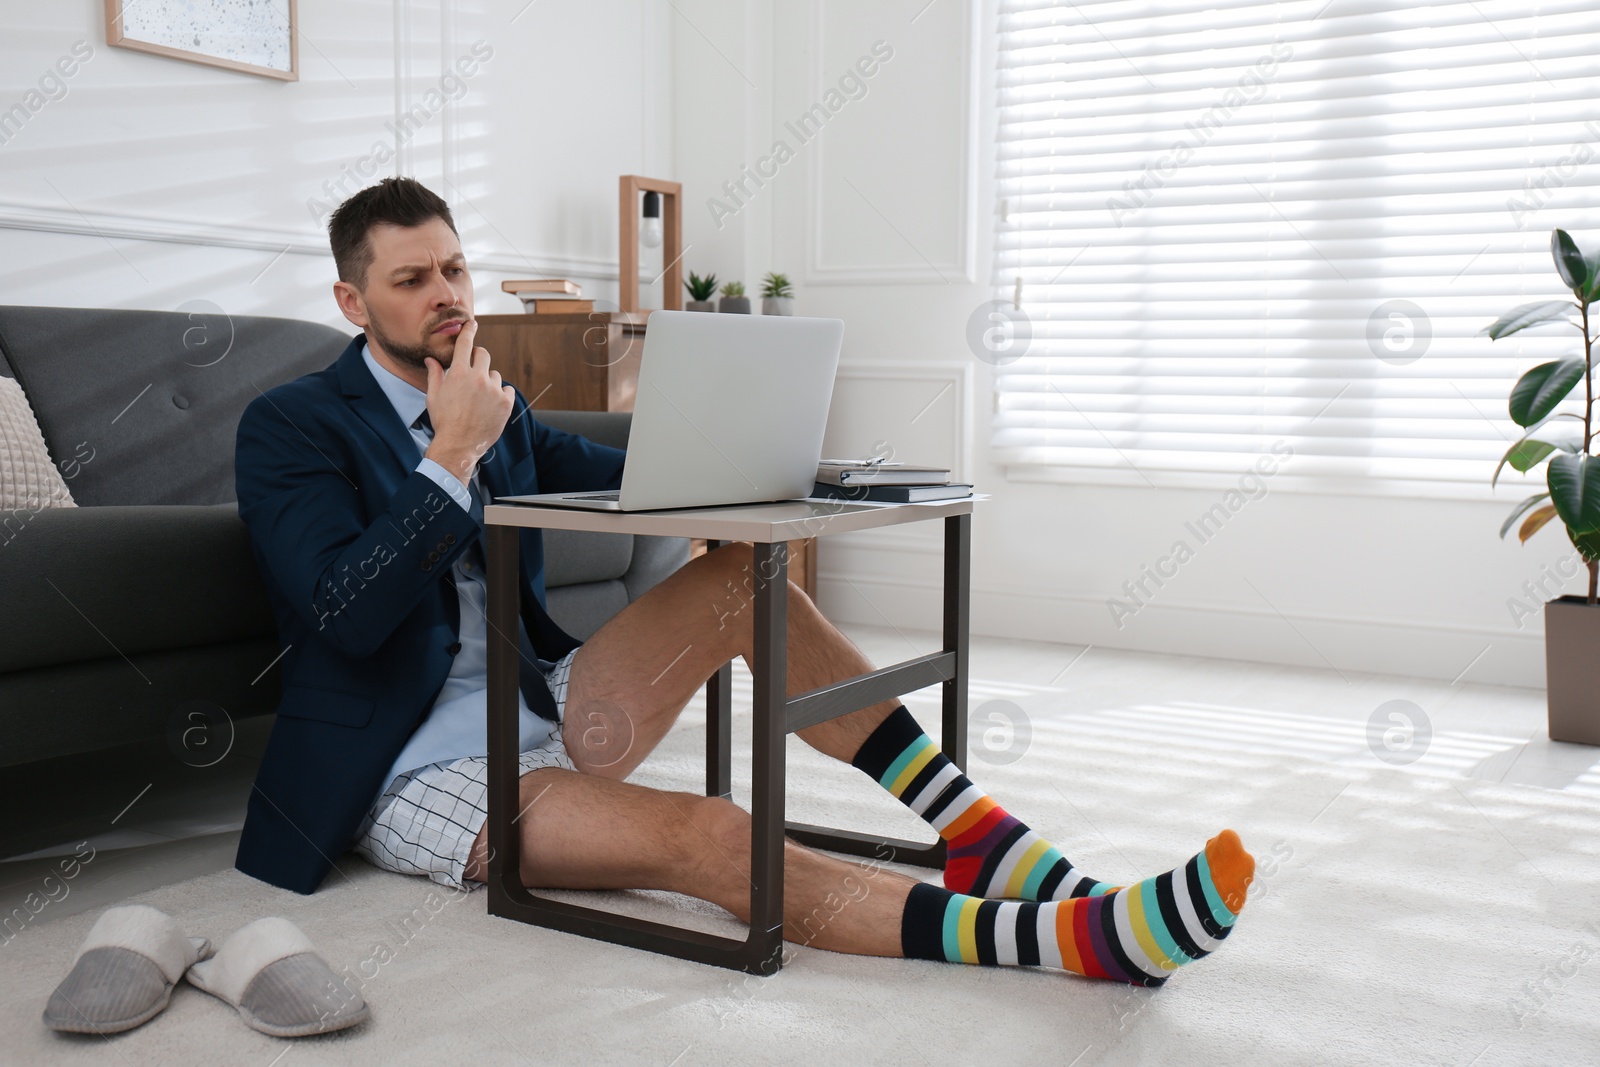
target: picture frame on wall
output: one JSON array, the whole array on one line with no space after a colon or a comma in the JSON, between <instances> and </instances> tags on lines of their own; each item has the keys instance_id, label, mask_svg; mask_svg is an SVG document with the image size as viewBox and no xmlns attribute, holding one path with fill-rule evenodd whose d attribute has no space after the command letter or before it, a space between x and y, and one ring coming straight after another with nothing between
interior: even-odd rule
<instances>
[{"instance_id":1,"label":"picture frame on wall","mask_svg":"<svg viewBox=\"0 0 1600 1067\"><path fill-rule=\"evenodd\" d=\"M105 0L107 45L285 81L298 81L297 0L165 0Z\"/></svg>"}]
</instances>

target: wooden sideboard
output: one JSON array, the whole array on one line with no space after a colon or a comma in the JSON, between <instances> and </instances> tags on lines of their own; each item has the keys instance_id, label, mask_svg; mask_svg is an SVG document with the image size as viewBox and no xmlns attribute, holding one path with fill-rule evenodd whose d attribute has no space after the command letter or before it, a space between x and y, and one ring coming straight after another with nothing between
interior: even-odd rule
<instances>
[{"instance_id":1,"label":"wooden sideboard","mask_svg":"<svg viewBox=\"0 0 1600 1067\"><path fill-rule=\"evenodd\" d=\"M650 312L597 311L577 314L528 313L479 315L476 343L491 353L492 367L526 396L534 410L633 411L639 364ZM816 539L790 542L790 577L814 599L817 595ZM704 552L704 542L693 543L692 554Z\"/></svg>"},{"instance_id":2,"label":"wooden sideboard","mask_svg":"<svg viewBox=\"0 0 1600 1067\"><path fill-rule=\"evenodd\" d=\"M490 352L494 369L524 393L535 410L632 411L648 313L598 312L583 314L517 314L479 315L476 343Z\"/></svg>"}]
</instances>

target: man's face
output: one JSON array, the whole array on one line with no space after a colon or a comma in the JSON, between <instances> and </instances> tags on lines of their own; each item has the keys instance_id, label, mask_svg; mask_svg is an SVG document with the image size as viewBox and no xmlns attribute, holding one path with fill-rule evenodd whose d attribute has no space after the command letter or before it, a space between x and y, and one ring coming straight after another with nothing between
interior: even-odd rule
<instances>
[{"instance_id":1,"label":"man's face","mask_svg":"<svg viewBox=\"0 0 1600 1067\"><path fill-rule=\"evenodd\" d=\"M379 223L367 234L374 256L361 292L344 282L335 283L341 308L349 320L365 329L370 344L406 368L426 375L425 357L431 355L444 367L450 367L459 326L473 315L473 287L457 237L443 220L436 218L413 228Z\"/></svg>"}]
</instances>

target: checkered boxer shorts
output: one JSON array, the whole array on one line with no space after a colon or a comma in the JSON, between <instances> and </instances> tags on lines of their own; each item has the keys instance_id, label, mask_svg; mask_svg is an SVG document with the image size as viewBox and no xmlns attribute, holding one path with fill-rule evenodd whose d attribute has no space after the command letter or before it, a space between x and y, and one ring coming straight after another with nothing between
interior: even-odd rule
<instances>
[{"instance_id":1,"label":"checkered boxer shorts","mask_svg":"<svg viewBox=\"0 0 1600 1067\"><path fill-rule=\"evenodd\" d=\"M401 873L425 875L438 884L471 890L484 884L463 879L472 844L487 817L487 756L471 756L431 764L398 774L370 810L356 839L354 850L380 868ZM519 776L546 766L577 770L568 755L558 726L564 712L568 678L575 650L556 662L545 678L557 705L558 727L540 747L519 753Z\"/></svg>"}]
</instances>

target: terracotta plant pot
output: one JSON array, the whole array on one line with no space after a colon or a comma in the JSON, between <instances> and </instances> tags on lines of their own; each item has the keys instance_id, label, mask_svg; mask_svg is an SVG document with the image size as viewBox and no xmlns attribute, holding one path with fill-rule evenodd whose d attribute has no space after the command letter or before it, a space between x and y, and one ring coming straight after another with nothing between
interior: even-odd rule
<instances>
[{"instance_id":1,"label":"terracotta plant pot","mask_svg":"<svg viewBox=\"0 0 1600 1067\"><path fill-rule=\"evenodd\" d=\"M762 315L780 315L793 316L793 297L763 297L762 304Z\"/></svg>"},{"instance_id":2,"label":"terracotta plant pot","mask_svg":"<svg viewBox=\"0 0 1600 1067\"><path fill-rule=\"evenodd\" d=\"M1547 676L1548 726L1551 740L1600 746L1600 671L1595 670L1600 658L1600 604L1590 605L1583 596L1567 595L1547 603L1544 612Z\"/></svg>"},{"instance_id":3,"label":"terracotta plant pot","mask_svg":"<svg viewBox=\"0 0 1600 1067\"><path fill-rule=\"evenodd\" d=\"M722 296L719 301L718 311L724 313L750 314L751 310L750 298L746 296L734 297Z\"/></svg>"},{"instance_id":4,"label":"terracotta plant pot","mask_svg":"<svg viewBox=\"0 0 1600 1067\"><path fill-rule=\"evenodd\" d=\"M714 302L710 300L690 300L685 303L684 309L687 311L704 312L714 312L717 310Z\"/></svg>"}]
</instances>

